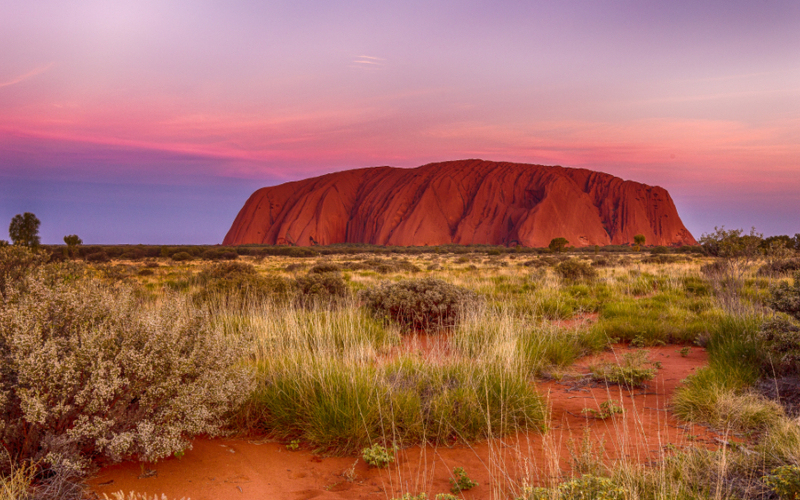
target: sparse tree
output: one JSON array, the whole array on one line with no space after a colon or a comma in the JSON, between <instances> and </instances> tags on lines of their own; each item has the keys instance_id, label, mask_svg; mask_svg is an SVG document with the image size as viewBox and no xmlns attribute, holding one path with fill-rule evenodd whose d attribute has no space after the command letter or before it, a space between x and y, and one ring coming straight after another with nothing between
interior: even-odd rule
<instances>
[{"instance_id":1,"label":"sparse tree","mask_svg":"<svg viewBox=\"0 0 800 500\"><path fill-rule=\"evenodd\" d=\"M38 247L40 243L39 231L40 221L33 213L26 212L23 214L17 214L12 219L9 228L9 234L12 241L15 245L31 247Z\"/></svg>"},{"instance_id":2,"label":"sparse tree","mask_svg":"<svg viewBox=\"0 0 800 500\"><path fill-rule=\"evenodd\" d=\"M69 257L74 257L78 246L79 246L83 243L81 238L76 235L66 235L63 239L67 247L67 253Z\"/></svg>"},{"instance_id":3,"label":"sparse tree","mask_svg":"<svg viewBox=\"0 0 800 500\"><path fill-rule=\"evenodd\" d=\"M634 244L635 242L634 250L638 252L641 248L641 246L645 244L646 239L644 235L642 234L638 234L634 235Z\"/></svg>"},{"instance_id":4,"label":"sparse tree","mask_svg":"<svg viewBox=\"0 0 800 500\"><path fill-rule=\"evenodd\" d=\"M562 237L558 237L551 240L548 248L554 252L560 252L564 250L564 248L570 243L567 239Z\"/></svg>"}]
</instances>

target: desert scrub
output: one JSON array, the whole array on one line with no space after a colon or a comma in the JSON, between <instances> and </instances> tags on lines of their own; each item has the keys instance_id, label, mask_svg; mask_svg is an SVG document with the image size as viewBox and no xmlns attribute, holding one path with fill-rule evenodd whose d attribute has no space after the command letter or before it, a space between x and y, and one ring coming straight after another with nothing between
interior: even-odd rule
<instances>
[{"instance_id":1,"label":"desert scrub","mask_svg":"<svg viewBox=\"0 0 800 500\"><path fill-rule=\"evenodd\" d=\"M617 414L624 414L624 409L616 401L608 400L599 405L599 409L597 410L590 408L584 408L581 413L599 419L605 420Z\"/></svg>"},{"instance_id":2,"label":"desert scrub","mask_svg":"<svg viewBox=\"0 0 800 500\"><path fill-rule=\"evenodd\" d=\"M410 493L406 493L404 494L400 497L395 497L391 499L394 500L428 500L427 494L423 492L423 493L414 494Z\"/></svg>"},{"instance_id":3,"label":"desert scrub","mask_svg":"<svg viewBox=\"0 0 800 500\"><path fill-rule=\"evenodd\" d=\"M763 482L782 500L796 500L800 499L800 468L796 465L786 465L774 469L770 475L764 477Z\"/></svg>"},{"instance_id":4,"label":"desert scrub","mask_svg":"<svg viewBox=\"0 0 800 500\"><path fill-rule=\"evenodd\" d=\"M557 275L567 282L586 281L594 281L598 276L598 271L588 262L576 259L568 259L556 265L554 269Z\"/></svg>"},{"instance_id":5,"label":"desert scrub","mask_svg":"<svg viewBox=\"0 0 800 500\"><path fill-rule=\"evenodd\" d=\"M800 272L794 274L793 279L793 283L791 286L786 282L781 283L771 290L771 296L768 301L768 305L775 310L791 315L796 319L800 320Z\"/></svg>"},{"instance_id":6,"label":"desert scrub","mask_svg":"<svg viewBox=\"0 0 800 500\"><path fill-rule=\"evenodd\" d=\"M239 364L243 351L240 346L211 328L206 314L194 308L186 298L168 294L155 304L143 304L127 286L107 287L93 280L46 283L39 275L28 278L24 287L10 290L0 309L0 442L17 462L28 459L82 470L92 458L100 458L111 462L134 457L151 462L188 448L192 435L219 433L229 412L237 408L251 390L251 373Z\"/></svg>"},{"instance_id":7,"label":"desert scrub","mask_svg":"<svg viewBox=\"0 0 800 500\"><path fill-rule=\"evenodd\" d=\"M457 360L435 365L414 357L404 357L378 365L372 362L296 353L261 360L258 364L258 386L246 407L248 427L284 439L301 439L320 451L339 453L352 453L380 439L400 444L451 443L454 439L464 442L512 433L522 429L542 429L545 417L545 405L519 368L501 363L479 363Z\"/></svg>"},{"instance_id":8,"label":"desert scrub","mask_svg":"<svg viewBox=\"0 0 800 500\"><path fill-rule=\"evenodd\" d=\"M620 361L605 362L597 365L593 365L589 367L593 378L598 381L622 385L631 388L640 387L655 377L657 369L655 364L647 359L648 351L644 350L638 350L631 353L624 353Z\"/></svg>"},{"instance_id":9,"label":"desert scrub","mask_svg":"<svg viewBox=\"0 0 800 500\"><path fill-rule=\"evenodd\" d=\"M528 489L517 500L623 500L627 497L625 489L615 483L612 479L588 474L565 482L554 489L537 487Z\"/></svg>"},{"instance_id":10,"label":"desert scrub","mask_svg":"<svg viewBox=\"0 0 800 500\"><path fill-rule=\"evenodd\" d=\"M260 275L252 264L237 262L225 262L205 266L194 280L200 288L194 295L195 300L198 304L207 303L212 305L215 310L219 309L244 308L255 303L270 301L281 303L288 301L295 294L292 281L278 276Z\"/></svg>"},{"instance_id":11,"label":"desert scrub","mask_svg":"<svg viewBox=\"0 0 800 500\"><path fill-rule=\"evenodd\" d=\"M453 470L453 476L449 479L451 486L451 493L456 494L476 487L480 484L470 478L463 467L455 467Z\"/></svg>"},{"instance_id":12,"label":"desert scrub","mask_svg":"<svg viewBox=\"0 0 800 500\"><path fill-rule=\"evenodd\" d=\"M478 302L477 294L469 290L434 278L403 280L396 283L385 282L374 288L362 291L360 295L365 307L378 317L394 321L407 330L425 330L450 327L454 326L459 316L468 308Z\"/></svg>"},{"instance_id":13,"label":"desert scrub","mask_svg":"<svg viewBox=\"0 0 800 500\"><path fill-rule=\"evenodd\" d=\"M297 277L295 281L296 303L301 306L306 308L336 305L340 303L349 296L349 291L347 284L343 277L337 272L310 272L305 276Z\"/></svg>"},{"instance_id":14,"label":"desert scrub","mask_svg":"<svg viewBox=\"0 0 800 500\"><path fill-rule=\"evenodd\" d=\"M33 270L45 264L49 258L46 252L34 250L26 247L14 245L8 245L4 246L0 246L0 298L5 297L7 287L11 286L18 283Z\"/></svg>"},{"instance_id":15,"label":"desert scrub","mask_svg":"<svg viewBox=\"0 0 800 500\"><path fill-rule=\"evenodd\" d=\"M777 316L769 319L762 324L756 337L765 356L763 371L768 374L783 375L800 374L800 326L787 317Z\"/></svg>"},{"instance_id":16,"label":"desert scrub","mask_svg":"<svg viewBox=\"0 0 800 500\"><path fill-rule=\"evenodd\" d=\"M385 468L395 461L395 454L399 448L395 445L387 449L387 448L377 443L365 448L361 452L362 458L369 466L377 468Z\"/></svg>"}]
</instances>

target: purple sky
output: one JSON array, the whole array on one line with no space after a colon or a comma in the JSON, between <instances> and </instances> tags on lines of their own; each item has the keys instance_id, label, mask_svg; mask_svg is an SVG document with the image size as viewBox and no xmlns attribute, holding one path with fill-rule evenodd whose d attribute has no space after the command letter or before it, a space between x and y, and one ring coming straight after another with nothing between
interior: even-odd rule
<instances>
[{"instance_id":1,"label":"purple sky","mask_svg":"<svg viewBox=\"0 0 800 500\"><path fill-rule=\"evenodd\" d=\"M477 158L592 168L669 190L687 227L697 237L717 226L755 228L766 234L800 233L800 1L682 1L496 1L312 2L98 1L0 0L0 231L16 212L32 211L40 217L43 243L54 243L75 232L87 243L219 243L249 194L259 187L342 169L381 165L411 167L434 161Z\"/></svg>"}]
</instances>

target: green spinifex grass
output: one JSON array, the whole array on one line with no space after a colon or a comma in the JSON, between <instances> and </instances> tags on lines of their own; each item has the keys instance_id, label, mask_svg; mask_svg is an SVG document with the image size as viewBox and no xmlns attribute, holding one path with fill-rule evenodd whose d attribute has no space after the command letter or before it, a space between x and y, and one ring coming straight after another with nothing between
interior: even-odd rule
<instances>
[{"instance_id":1,"label":"green spinifex grass","mask_svg":"<svg viewBox=\"0 0 800 500\"><path fill-rule=\"evenodd\" d=\"M524 315L517 315L510 309L494 305L485 305L475 308L463 317L459 325L449 337L449 342L452 349L463 357L479 360L496 360L508 363L516 363L529 374L537 374L549 367L567 367L581 356L603 349L607 344L607 338L600 332L578 326L570 327L563 327Z\"/></svg>"},{"instance_id":2,"label":"green spinifex grass","mask_svg":"<svg viewBox=\"0 0 800 500\"><path fill-rule=\"evenodd\" d=\"M252 336L254 345L253 358L257 368L257 387L241 414L240 424L281 438L302 440L321 450L337 453L352 453L374 442L407 443L468 441L515 432L521 429L542 428L545 417L545 404L530 383L525 369L514 359L471 359L455 355L438 362L410 355L397 356L390 350L399 343L399 332L354 307L304 310L283 306L265 305L251 310L240 334Z\"/></svg>"},{"instance_id":3,"label":"green spinifex grass","mask_svg":"<svg viewBox=\"0 0 800 500\"><path fill-rule=\"evenodd\" d=\"M298 355L259 361L259 384L248 406L250 425L272 435L283 438L298 438L311 443L319 449L337 453L351 453L375 441L405 444L426 442L449 443L455 440L470 441L524 430L544 427L545 405L521 370L498 363L477 363L459 359L436 365L416 357L402 357L382 364Z\"/></svg>"},{"instance_id":4,"label":"green spinifex grass","mask_svg":"<svg viewBox=\"0 0 800 500\"><path fill-rule=\"evenodd\" d=\"M606 303L600 310L600 318L593 328L604 333L609 337L625 341L636 341L644 345L653 345L664 343L693 341L710 330L723 314L709 298L691 296L682 291L667 290L646 298L621 298L615 301Z\"/></svg>"},{"instance_id":5,"label":"green spinifex grass","mask_svg":"<svg viewBox=\"0 0 800 500\"><path fill-rule=\"evenodd\" d=\"M745 316L725 315L718 319L711 329L707 347L710 356L709 365L701 369L687 380L686 384L678 390L673 400L674 411L680 417L689 420L707 423L719 428L728 428L741 431L753 431L762 430L776 423L783 416L783 411L778 404L749 391L750 386L756 382L760 376L761 357L756 335L763 318L757 314Z\"/></svg>"}]
</instances>

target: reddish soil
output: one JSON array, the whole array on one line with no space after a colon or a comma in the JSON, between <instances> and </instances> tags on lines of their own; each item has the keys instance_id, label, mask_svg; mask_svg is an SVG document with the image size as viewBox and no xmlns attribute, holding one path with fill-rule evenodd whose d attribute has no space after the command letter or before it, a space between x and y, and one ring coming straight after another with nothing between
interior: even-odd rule
<instances>
[{"instance_id":1,"label":"reddish soil","mask_svg":"<svg viewBox=\"0 0 800 500\"><path fill-rule=\"evenodd\" d=\"M105 468L89 482L92 489L99 494L122 490L163 494L176 499L187 497L193 500L304 499L389 499L405 493L426 491L431 500L436 494L449 491L449 478L454 467L464 467L471 478L480 482L479 486L462 494L465 499L506 498L519 481L541 484L569 473L571 452L577 451L586 428L596 453L607 465L624 458L646 463L658 458L666 446L715 446L717 436L704 428L681 425L667 410L668 402L679 382L707 361L704 349L693 347L687 358L678 355L679 346L649 348L650 359L663 363L656 378L643 389L632 392L615 386L605 387L589 383L582 377L538 384L539 390L548 394L552 413L550 431L545 434L533 432L467 446L410 448L400 451L397 463L385 470L369 469L363 460L352 457L319 457L304 449L290 453L283 444L242 439L197 439L182 459L170 459L146 466L157 471L155 475L140 479L141 469L138 463L125 463ZM580 413L585 408L595 408L608 398L620 402L627 412L605 420L586 417ZM589 364L621 355L627 348L619 345L615 351L582 361L574 367L578 373L585 373ZM419 339L424 351L432 339Z\"/></svg>"},{"instance_id":2,"label":"reddish soil","mask_svg":"<svg viewBox=\"0 0 800 500\"><path fill-rule=\"evenodd\" d=\"M261 189L252 194L238 214L224 240L223 245L260 244L323 245L343 242L407 246L458 244L522 245L532 247L546 247L553 238L564 237L574 246L630 244L636 234L642 234L650 245L694 245L696 241L682 223L669 193L663 188L625 180L605 173L562 167L476 160L462 160L424 165L414 169L378 167L344 171Z\"/></svg>"}]
</instances>

